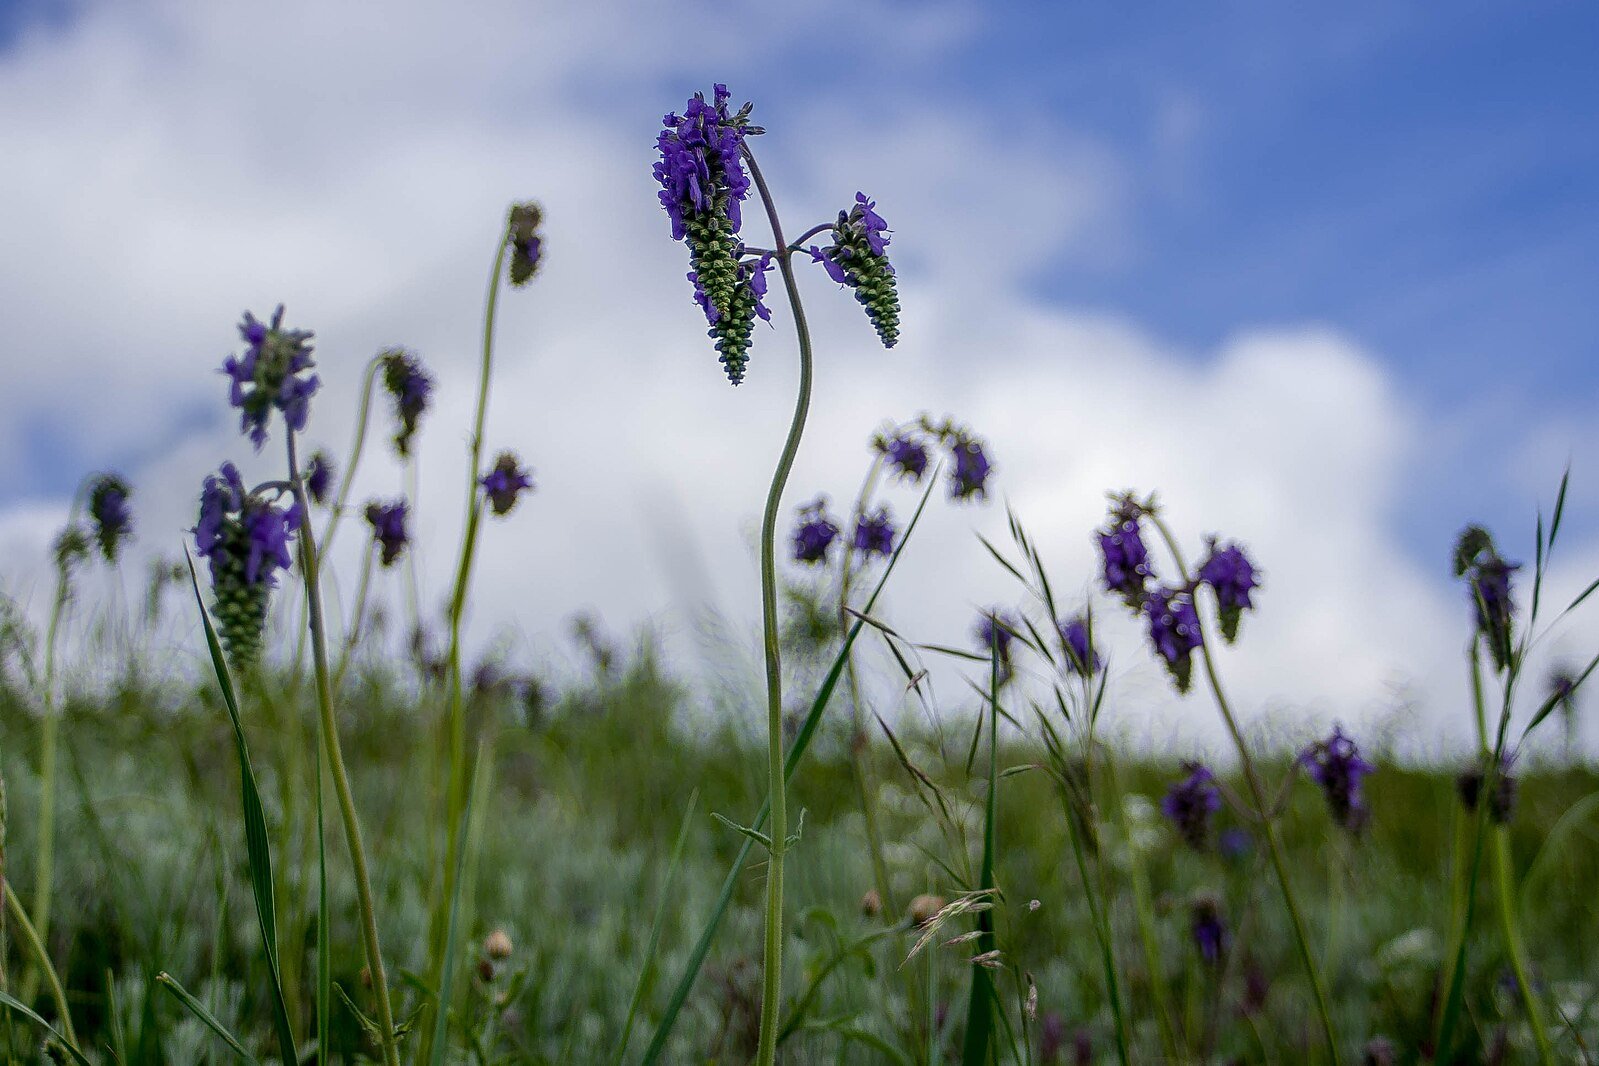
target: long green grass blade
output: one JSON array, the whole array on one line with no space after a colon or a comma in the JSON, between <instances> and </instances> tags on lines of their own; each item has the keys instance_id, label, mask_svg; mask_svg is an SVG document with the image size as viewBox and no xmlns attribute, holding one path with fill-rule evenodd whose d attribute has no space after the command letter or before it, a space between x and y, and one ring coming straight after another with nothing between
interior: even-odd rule
<instances>
[{"instance_id":1,"label":"long green grass blade","mask_svg":"<svg viewBox=\"0 0 1599 1066\"><path fill-rule=\"evenodd\" d=\"M315 998L318 1066L326 1066L329 1061L332 986L331 971L330 916L325 839L324 794L321 744L314 744L315 754L314 768L316 775L315 799L318 876L318 911L316 945L316 994Z\"/></svg>"},{"instance_id":2,"label":"long green grass blade","mask_svg":"<svg viewBox=\"0 0 1599 1066\"><path fill-rule=\"evenodd\" d=\"M679 869L697 805L699 792L696 788L691 796L676 839L647 942L644 963L640 970L630 1002L622 1033L612 1060L614 1066L622 1066L638 1009L654 977L656 958L675 879Z\"/></svg>"},{"instance_id":3,"label":"long green grass blade","mask_svg":"<svg viewBox=\"0 0 1599 1066\"><path fill-rule=\"evenodd\" d=\"M485 744L480 741L477 756L472 765L466 788L466 801L462 811L452 862L454 866L453 889L449 903L441 971L436 1022L432 1027L432 1045L429 1056L430 1066L443 1066L448 1046L449 1012L456 966L453 960L458 947L460 908L470 827L478 790L478 775L484 756Z\"/></svg>"},{"instance_id":4,"label":"long green grass blade","mask_svg":"<svg viewBox=\"0 0 1599 1066\"><path fill-rule=\"evenodd\" d=\"M990 646L989 726L989 763L979 890L986 891L994 888L995 829L997 818L998 770L997 733L1000 678L999 642L995 639ZM986 966L974 962L962 1056L963 1066L984 1066L988 1063L993 1032L995 993L991 973ZM976 955L981 956L993 951L996 943L992 911L986 908L978 914L979 936L976 943Z\"/></svg>"},{"instance_id":5,"label":"long green grass blade","mask_svg":"<svg viewBox=\"0 0 1599 1066\"><path fill-rule=\"evenodd\" d=\"M257 1063L255 1057L248 1052L242 1044L204 1004L191 994L174 978L163 970L156 977L157 982L166 988L192 1013L236 1054L249 1063Z\"/></svg>"},{"instance_id":6,"label":"long green grass blade","mask_svg":"<svg viewBox=\"0 0 1599 1066\"><path fill-rule=\"evenodd\" d=\"M746 839L725 878L709 919L674 990L642 1061L647 1066L659 1061L681 1010L704 963L721 922L730 904L738 878L755 843ZM858 616L849 630L814 699L785 759L785 782L792 778L812 739L825 709L849 659L849 654L864 625ZM862 610L863 615L870 613L909 542L937 483L935 471L900 541ZM765 823L771 805L769 796L750 825L757 830Z\"/></svg>"},{"instance_id":7,"label":"long green grass blade","mask_svg":"<svg viewBox=\"0 0 1599 1066\"><path fill-rule=\"evenodd\" d=\"M79 1066L92 1066L88 1059L41 1016L24 1004L7 993L0 991L0 1004L22 1015L49 1033L55 1040Z\"/></svg>"},{"instance_id":8,"label":"long green grass blade","mask_svg":"<svg viewBox=\"0 0 1599 1066\"><path fill-rule=\"evenodd\" d=\"M192 559L186 554L190 578L212 663L234 731L241 783L241 805L244 819L248 861L258 920L271 979L273 1021L284 1066L298 1066L298 1055L281 979L278 950L270 851L263 807L251 763L235 689L221 647L205 606Z\"/></svg>"}]
</instances>

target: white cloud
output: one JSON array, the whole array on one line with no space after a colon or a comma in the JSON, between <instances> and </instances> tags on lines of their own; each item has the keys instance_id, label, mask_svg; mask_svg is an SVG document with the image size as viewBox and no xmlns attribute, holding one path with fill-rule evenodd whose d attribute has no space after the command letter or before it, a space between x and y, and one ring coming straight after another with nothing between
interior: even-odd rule
<instances>
[{"instance_id":1,"label":"white cloud","mask_svg":"<svg viewBox=\"0 0 1599 1066\"><path fill-rule=\"evenodd\" d=\"M1374 722L1404 679L1428 693L1424 721L1464 732L1457 653L1466 619L1459 595L1406 557L1394 536L1424 421L1396 392L1379 359L1330 327L1241 328L1217 352L1177 352L1135 324L1018 297L1019 281L1060 256L1118 258L1132 223L1120 161L1046 116L1019 116L1012 136L969 137L990 115L920 88L848 108L841 89L811 89L782 62L846 9L828 4L733 32L669 9L493 4L466 18L455 5L390 6L382 18L339 5L283 4L259 10L159 4L89 7L63 35L35 38L0 59L0 197L9 205L0 278L7 388L0 400L0 469L39 459L37 426L68 426L80 454L133 465L145 552L175 550L201 477L221 458L248 454L220 407L219 365L238 309L288 302L290 324L316 326L324 379L311 440L344 448L362 362L384 344L413 345L442 378L422 447L421 534L429 599L442 597L457 531L483 284L504 204L535 195L548 207L550 262L532 291L504 294L489 443L518 448L537 470L539 493L485 536L472 612L475 640L509 624L548 650L571 610L592 607L618 631L650 618L679 633L699 597L752 621L756 587L749 535L785 425L796 371L786 316L759 336L749 383L734 391L722 381L683 280L685 253L667 240L648 171L653 123L710 69L746 76L736 95L790 91L799 103L759 146L795 232L867 188L895 226L905 303L905 341L884 354L851 299L813 271L803 280L819 345L815 412L788 499L791 508L819 489L848 498L866 465L865 436L885 418L951 410L988 437L999 466L996 485L1039 539L1069 598L1081 599L1095 574L1090 539L1110 488L1158 489L1191 553L1211 531L1245 540L1267 573L1260 609L1224 662L1246 717L1285 703L1357 725ZM921 638L963 644L975 609L1015 594L970 533L1005 531L999 502L982 511L936 507L890 591L894 619ZM1178 707L1139 646L1133 624L1112 621L1126 730L1181 747L1216 743L1215 715L1196 698ZM0 510L0 570L9 588L33 584L65 504L16 499ZM921 22L915 55L931 62L971 24L972 11L948 5ZM889 7L849 5L866 41L895 15ZM358 496L399 489L387 461L368 467ZM280 436L254 469L271 475Z\"/></svg>"}]
</instances>

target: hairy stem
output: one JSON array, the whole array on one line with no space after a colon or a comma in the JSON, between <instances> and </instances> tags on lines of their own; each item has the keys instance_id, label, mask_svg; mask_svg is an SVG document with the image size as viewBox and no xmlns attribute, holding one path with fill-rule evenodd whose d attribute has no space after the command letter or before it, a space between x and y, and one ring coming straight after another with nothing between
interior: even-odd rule
<instances>
[{"instance_id":1,"label":"hairy stem","mask_svg":"<svg viewBox=\"0 0 1599 1066\"><path fill-rule=\"evenodd\" d=\"M793 417L766 499L761 532L762 615L768 720L768 756L771 848L768 872L763 965L763 991L756 1066L770 1066L775 1062L776 1040L780 1025L783 920L784 858L787 847L787 821L782 722L781 664L778 632L775 536L782 496L803 434L811 397L813 360L810 335L792 263L774 201L754 157L746 146L743 153L767 213L776 247L783 249L777 258L794 321L799 351L799 386Z\"/></svg>"}]
</instances>

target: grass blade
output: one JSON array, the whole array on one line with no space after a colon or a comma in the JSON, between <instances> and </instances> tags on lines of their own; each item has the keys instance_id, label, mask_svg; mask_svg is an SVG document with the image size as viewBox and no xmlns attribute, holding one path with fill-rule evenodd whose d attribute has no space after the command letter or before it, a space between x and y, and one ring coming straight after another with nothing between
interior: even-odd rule
<instances>
[{"instance_id":1,"label":"grass blade","mask_svg":"<svg viewBox=\"0 0 1599 1066\"><path fill-rule=\"evenodd\" d=\"M318 917L316 943L316 993L315 998L318 1066L327 1066L329 1053L332 987L331 970L330 917L325 839L324 792L321 743L313 745L315 752L314 768L316 775L315 797L318 876Z\"/></svg>"},{"instance_id":2,"label":"grass blade","mask_svg":"<svg viewBox=\"0 0 1599 1066\"><path fill-rule=\"evenodd\" d=\"M462 811L459 831L456 836L456 849L452 860L455 870L447 920L438 999L438 1017L432 1029L433 1037L429 1060L432 1066L442 1066L447 1052L449 1012L455 970L454 959L459 937L459 915L470 825L477 795L478 773L484 757L485 744L481 741L467 784L465 805Z\"/></svg>"},{"instance_id":3,"label":"grass blade","mask_svg":"<svg viewBox=\"0 0 1599 1066\"><path fill-rule=\"evenodd\" d=\"M708 921L674 990L642 1061L647 1066L659 1061L681 1010L707 956L716 933L730 903L740 873L754 845L753 840L746 839L727 874ZM791 779L806 751L848 661L850 651L865 625L858 617L849 630L814 699L785 759L785 781ZM910 540L937 483L935 471L900 541L861 612L870 613ZM758 829L766 822L770 804L769 796L750 826Z\"/></svg>"},{"instance_id":4,"label":"grass blade","mask_svg":"<svg viewBox=\"0 0 1599 1066\"><path fill-rule=\"evenodd\" d=\"M638 1009L654 977L656 957L674 882L679 869L696 808L699 794L696 788L691 796L676 839L647 942L644 962L634 988L624 1026L613 1060L615 1066L622 1065Z\"/></svg>"},{"instance_id":5,"label":"grass blade","mask_svg":"<svg viewBox=\"0 0 1599 1066\"><path fill-rule=\"evenodd\" d=\"M250 1064L257 1062L234 1035L206 1008L204 1004L191 994L174 978L163 970L156 977L156 981L165 987L192 1013L204 1024L236 1054Z\"/></svg>"},{"instance_id":6,"label":"grass blade","mask_svg":"<svg viewBox=\"0 0 1599 1066\"><path fill-rule=\"evenodd\" d=\"M27 1006L7 993L0 990L0 1004L22 1015L49 1033L58 1045L62 1047L78 1066L93 1066L82 1053L43 1018Z\"/></svg>"},{"instance_id":7,"label":"grass blade","mask_svg":"<svg viewBox=\"0 0 1599 1066\"><path fill-rule=\"evenodd\" d=\"M235 689L215 631L204 604L192 558L186 554L189 572L211 660L234 731L241 783L241 805L244 819L248 862L257 914L271 979L273 1021L284 1066L298 1066L298 1055L281 980L275 918L275 909L269 845L263 807L251 763Z\"/></svg>"},{"instance_id":8,"label":"grass blade","mask_svg":"<svg viewBox=\"0 0 1599 1066\"><path fill-rule=\"evenodd\" d=\"M989 893L994 887L995 826L997 817L998 769L997 734L1000 675L998 641L993 641L990 648L989 735L989 762L982 857L978 891ZM995 993L991 973L985 966L974 963L962 1057L963 1066L987 1066L993 1029ZM984 956L996 949L992 911L986 908L978 913L979 935L976 946L976 956Z\"/></svg>"}]
</instances>

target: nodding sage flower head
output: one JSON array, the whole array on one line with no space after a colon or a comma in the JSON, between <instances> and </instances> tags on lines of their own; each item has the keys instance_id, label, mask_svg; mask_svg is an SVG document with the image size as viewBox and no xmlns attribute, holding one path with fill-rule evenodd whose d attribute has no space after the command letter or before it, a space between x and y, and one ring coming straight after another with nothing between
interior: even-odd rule
<instances>
[{"instance_id":1,"label":"nodding sage flower head","mask_svg":"<svg viewBox=\"0 0 1599 1066\"><path fill-rule=\"evenodd\" d=\"M1325 739L1307 747L1301 754L1298 761L1323 790L1333 819L1342 829L1358 832L1369 819L1369 812L1362 795L1362 779L1375 770L1375 766L1361 757L1354 741L1344 733L1341 726L1335 726L1331 734Z\"/></svg>"},{"instance_id":2,"label":"nodding sage flower head","mask_svg":"<svg viewBox=\"0 0 1599 1066\"><path fill-rule=\"evenodd\" d=\"M507 229L507 240L511 256L509 267L509 276L512 286L523 287L535 276L541 264L543 255L541 227L542 219L542 208L535 202L517 203L510 208Z\"/></svg>"},{"instance_id":3,"label":"nodding sage flower head","mask_svg":"<svg viewBox=\"0 0 1599 1066\"><path fill-rule=\"evenodd\" d=\"M1001 684L1007 683L1013 674L1011 651L1020 624L1010 613L994 608L983 612L974 627L973 633L978 649L992 656L997 653Z\"/></svg>"},{"instance_id":4,"label":"nodding sage flower head","mask_svg":"<svg viewBox=\"0 0 1599 1066\"><path fill-rule=\"evenodd\" d=\"M1180 693L1185 693L1190 686L1192 667L1191 653L1202 645L1200 622L1191 593L1184 590L1161 587L1151 592L1144 601L1143 610L1148 623L1152 646L1162 660Z\"/></svg>"},{"instance_id":5,"label":"nodding sage flower head","mask_svg":"<svg viewBox=\"0 0 1599 1066\"><path fill-rule=\"evenodd\" d=\"M885 347L892 348L898 340L900 311L894 270L885 252L890 240L887 224L875 211L875 203L859 191L854 204L848 211L841 211L831 231L832 244L825 248L812 246L809 250L814 261L822 264L833 280L852 289Z\"/></svg>"},{"instance_id":6,"label":"nodding sage flower head","mask_svg":"<svg viewBox=\"0 0 1599 1066\"><path fill-rule=\"evenodd\" d=\"M416 354L402 348L387 350L381 357L384 387L393 399L397 426L393 442L402 459L410 455L410 443L429 404L435 381L426 371Z\"/></svg>"},{"instance_id":7,"label":"nodding sage flower head","mask_svg":"<svg viewBox=\"0 0 1599 1066\"><path fill-rule=\"evenodd\" d=\"M980 499L987 497L986 483L992 468L980 439L961 433L951 444L951 456L953 463L951 473L951 498L955 500Z\"/></svg>"},{"instance_id":8,"label":"nodding sage flower head","mask_svg":"<svg viewBox=\"0 0 1599 1066\"><path fill-rule=\"evenodd\" d=\"M1454 556L1454 575L1466 580L1475 611L1477 630L1487 645L1496 667L1501 672L1508 668L1513 654L1513 618L1516 608L1512 592L1511 575L1521 565L1508 562L1499 555L1492 537L1483 527L1473 525L1466 528L1458 538Z\"/></svg>"},{"instance_id":9,"label":"nodding sage flower head","mask_svg":"<svg viewBox=\"0 0 1599 1066\"><path fill-rule=\"evenodd\" d=\"M1216 897L1207 894L1196 897L1191 904L1191 935L1202 960L1208 967L1215 968L1220 966L1230 945L1230 935L1220 902Z\"/></svg>"},{"instance_id":10,"label":"nodding sage flower head","mask_svg":"<svg viewBox=\"0 0 1599 1066\"><path fill-rule=\"evenodd\" d=\"M1259 573L1240 547L1235 543L1219 548L1214 539L1210 543L1210 553L1198 570L1199 580L1211 587L1217 599L1221 632L1227 643L1235 642L1243 610L1253 608L1251 592L1259 587Z\"/></svg>"},{"instance_id":11,"label":"nodding sage flower head","mask_svg":"<svg viewBox=\"0 0 1599 1066\"><path fill-rule=\"evenodd\" d=\"M97 545L105 561L115 565L122 544L132 535L132 514L128 502L132 491L125 480L113 473L97 477L89 489L88 509Z\"/></svg>"},{"instance_id":12,"label":"nodding sage flower head","mask_svg":"<svg viewBox=\"0 0 1599 1066\"><path fill-rule=\"evenodd\" d=\"M1085 615L1080 615L1058 624L1061 637L1068 671L1082 676L1091 676L1101 668L1103 662L1092 644L1089 618Z\"/></svg>"},{"instance_id":13,"label":"nodding sage flower head","mask_svg":"<svg viewBox=\"0 0 1599 1066\"><path fill-rule=\"evenodd\" d=\"M307 465L305 476L305 487L312 502L319 506L328 504L336 472L335 464L331 456L324 450L319 449L311 457Z\"/></svg>"},{"instance_id":14,"label":"nodding sage flower head","mask_svg":"<svg viewBox=\"0 0 1599 1066\"><path fill-rule=\"evenodd\" d=\"M793 552L795 561L811 565L825 561L829 550L840 533L839 525L827 514L825 497L820 497L799 509L799 520L793 536Z\"/></svg>"},{"instance_id":15,"label":"nodding sage flower head","mask_svg":"<svg viewBox=\"0 0 1599 1066\"><path fill-rule=\"evenodd\" d=\"M1142 540L1140 521L1144 510L1129 496L1121 499L1111 511L1107 527L1096 533L1103 561L1103 583L1107 591L1120 595L1131 610L1138 610L1145 601L1147 586L1153 575L1149 564L1148 551Z\"/></svg>"},{"instance_id":16,"label":"nodding sage flower head","mask_svg":"<svg viewBox=\"0 0 1599 1066\"><path fill-rule=\"evenodd\" d=\"M403 498L387 503L375 500L369 502L365 510L365 517L372 529L374 542L381 548L381 562L384 567L392 566L405 551L409 540L406 523L409 508Z\"/></svg>"},{"instance_id":17,"label":"nodding sage flower head","mask_svg":"<svg viewBox=\"0 0 1599 1066\"><path fill-rule=\"evenodd\" d=\"M688 244L691 280L728 376L735 385L742 380L748 359L749 338L764 289L766 261L757 259L756 265L742 265L741 206L751 186L741 155L746 137L762 131L748 122L751 106L748 102L736 113L728 113L730 95L725 85L716 84L709 103L701 93L690 99L682 114L667 113L657 140L659 155L653 174L661 186L659 199L670 220L672 237Z\"/></svg>"},{"instance_id":18,"label":"nodding sage flower head","mask_svg":"<svg viewBox=\"0 0 1599 1066\"><path fill-rule=\"evenodd\" d=\"M1204 765L1186 761L1182 766L1189 776L1171 786L1161 804L1161 810L1172 823L1187 845L1197 851L1204 851L1209 845L1212 818L1221 807L1221 797L1212 772Z\"/></svg>"},{"instance_id":19,"label":"nodding sage flower head","mask_svg":"<svg viewBox=\"0 0 1599 1066\"><path fill-rule=\"evenodd\" d=\"M895 544L896 532L886 507L880 507L877 511L869 515L864 513L858 516L854 538L854 548L866 555L878 554L885 557L892 554Z\"/></svg>"},{"instance_id":20,"label":"nodding sage flower head","mask_svg":"<svg viewBox=\"0 0 1599 1066\"><path fill-rule=\"evenodd\" d=\"M230 378L230 403L241 410L241 431L247 431L257 450L265 443L271 410L277 407L290 431L303 430L307 418L309 400L321 383L316 375L305 373L314 367L310 331L282 329L284 306L279 305L269 323L263 323L247 311L238 329L247 346L243 356L226 358L221 371Z\"/></svg>"},{"instance_id":21,"label":"nodding sage flower head","mask_svg":"<svg viewBox=\"0 0 1599 1066\"><path fill-rule=\"evenodd\" d=\"M929 458L927 448L920 439L901 433L896 433L893 437L875 436L872 445L884 458L898 478L918 484L925 474Z\"/></svg>"},{"instance_id":22,"label":"nodding sage flower head","mask_svg":"<svg viewBox=\"0 0 1599 1066\"><path fill-rule=\"evenodd\" d=\"M275 586L277 572L292 565L289 544L303 517L297 502L281 510L261 496L248 493L234 464L225 462L218 473L207 476L201 494L198 521L193 530L197 550L208 560L212 582L213 608L222 642L234 667L247 670L259 661L270 592Z\"/></svg>"},{"instance_id":23,"label":"nodding sage flower head","mask_svg":"<svg viewBox=\"0 0 1599 1066\"><path fill-rule=\"evenodd\" d=\"M522 469L518 458L514 452L508 450L500 452L489 473L482 478L480 483L484 490L494 515L502 516L510 512L523 492L533 490L534 486L530 472Z\"/></svg>"}]
</instances>

